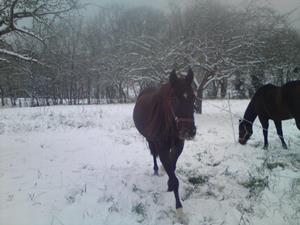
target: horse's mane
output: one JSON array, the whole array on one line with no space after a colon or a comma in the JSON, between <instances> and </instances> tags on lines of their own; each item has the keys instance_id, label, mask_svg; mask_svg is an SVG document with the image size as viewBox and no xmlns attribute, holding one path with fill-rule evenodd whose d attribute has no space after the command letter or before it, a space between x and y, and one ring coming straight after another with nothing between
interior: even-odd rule
<instances>
[{"instance_id":1,"label":"horse's mane","mask_svg":"<svg viewBox=\"0 0 300 225\"><path fill-rule=\"evenodd\" d=\"M251 126L253 122L257 116L257 112L255 111L255 107L256 101L260 101L259 100L264 93L269 89L276 87L276 86L271 84L267 84L261 87L256 91L254 95L251 99L246 109L243 117L245 122L251 124Z\"/></svg>"}]
</instances>

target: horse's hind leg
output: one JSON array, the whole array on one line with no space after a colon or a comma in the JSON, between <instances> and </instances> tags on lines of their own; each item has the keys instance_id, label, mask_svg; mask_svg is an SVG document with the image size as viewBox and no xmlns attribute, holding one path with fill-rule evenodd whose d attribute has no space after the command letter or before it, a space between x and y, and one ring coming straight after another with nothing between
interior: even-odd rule
<instances>
[{"instance_id":1,"label":"horse's hind leg","mask_svg":"<svg viewBox=\"0 0 300 225\"><path fill-rule=\"evenodd\" d=\"M280 121L274 121L276 127L277 133L282 143L282 147L285 149L287 149L287 144L285 142L283 135L282 126L282 122Z\"/></svg>"},{"instance_id":2,"label":"horse's hind leg","mask_svg":"<svg viewBox=\"0 0 300 225\"><path fill-rule=\"evenodd\" d=\"M295 118L296 125L299 130L300 130L300 118L296 119Z\"/></svg>"},{"instance_id":3,"label":"horse's hind leg","mask_svg":"<svg viewBox=\"0 0 300 225\"><path fill-rule=\"evenodd\" d=\"M154 166L153 167L154 171L154 175L158 175L158 169L157 160L157 156L158 156L156 148L155 149L155 144L153 142L149 141L148 140L150 150L153 157Z\"/></svg>"}]
</instances>

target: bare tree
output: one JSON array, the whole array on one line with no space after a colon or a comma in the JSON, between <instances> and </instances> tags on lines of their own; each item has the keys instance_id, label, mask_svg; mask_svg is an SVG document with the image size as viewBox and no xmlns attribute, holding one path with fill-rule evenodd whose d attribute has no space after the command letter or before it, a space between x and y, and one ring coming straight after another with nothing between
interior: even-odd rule
<instances>
[{"instance_id":1,"label":"bare tree","mask_svg":"<svg viewBox=\"0 0 300 225\"><path fill-rule=\"evenodd\" d=\"M137 95L139 90L165 81L170 70L174 68L184 72L189 65L194 68L197 97L196 111L202 113L202 98L207 97L225 97L231 94L237 97L250 97L257 88L266 82L282 83L299 77L294 69L299 63L299 34L289 27L285 19L269 8L259 6L253 1L244 9L239 9L213 1L200 0L191 2L187 8L178 7L173 1L170 12L166 13L149 7L126 7L118 5L112 5L99 9L99 13L91 19L85 20L70 12L78 6L77 1L48 1L40 0L32 2L19 0L2 3L1 8L5 15L0 17L1 21L0 31L2 32L0 44L0 94L2 98L9 96L13 104L16 98L22 96L30 97L33 104L57 104L61 103L78 104L81 99L87 99L87 103L92 103L94 97L98 104L103 97L109 102L127 102L133 93ZM25 17L33 21L30 29L21 28L20 23ZM9 20L11 14L15 19ZM65 15L64 21L60 19Z\"/></svg>"},{"instance_id":2,"label":"bare tree","mask_svg":"<svg viewBox=\"0 0 300 225\"><path fill-rule=\"evenodd\" d=\"M65 13L78 8L78 4L77 0L48 1L48 0L27 1L23 0L5 0L0 2L0 37L3 38L7 35L12 33L16 33L26 35L43 42L45 41L45 37L40 37L37 33L33 32L29 29L22 28L20 24L21 24L24 19L30 19L38 23L42 23L46 26L50 26L56 18ZM0 48L0 55L12 57L27 61L32 61L37 62L37 60L9 50Z\"/></svg>"}]
</instances>

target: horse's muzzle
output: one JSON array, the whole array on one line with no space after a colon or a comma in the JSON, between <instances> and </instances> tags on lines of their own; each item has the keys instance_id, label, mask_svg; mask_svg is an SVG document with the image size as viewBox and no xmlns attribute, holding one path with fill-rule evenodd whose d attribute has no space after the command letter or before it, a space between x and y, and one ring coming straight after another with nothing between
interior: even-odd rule
<instances>
[{"instance_id":1,"label":"horse's muzzle","mask_svg":"<svg viewBox=\"0 0 300 225\"><path fill-rule=\"evenodd\" d=\"M239 138L239 142L241 145L245 145L247 141L245 139L241 138Z\"/></svg>"},{"instance_id":2,"label":"horse's muzzle","mask_svg":"<svg viewBox=\"0 0 300 225\"><path fill-rule=\"evenodd\" d=\"M182 140L191 140L195 137L196 133L196 128L195 126L191 129L183 129L179 131L179 138Z\"/></svg>"}]
</instances>

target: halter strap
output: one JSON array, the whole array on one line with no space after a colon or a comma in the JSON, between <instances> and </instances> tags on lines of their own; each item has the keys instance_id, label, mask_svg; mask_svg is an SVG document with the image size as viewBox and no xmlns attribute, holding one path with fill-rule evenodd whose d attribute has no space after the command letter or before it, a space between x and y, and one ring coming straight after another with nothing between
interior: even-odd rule
<instances>
[{"instance_id":1,"label":"halter strap","mask_svg":"<svg viewBox=\"0 0 300 225\"><path fill-rule=\"evenodd\" d=\"M247 129L246 126L243 126L243 127L245 131L245 133L243 137L239 139L245 140L245 139L248 134L250 134L250 131L249 133Z\"/></svg>"},{"instance_id":2,"label":"halter strap","mask_svg":"<svg viewBox=\"0 0 300 225\"><path fill-rule=\"evenodd\" d=\"M175 121L180 122L194 122L194 119L188 118L181 118L175 117Z\"/></svg>"}]
</instances>

